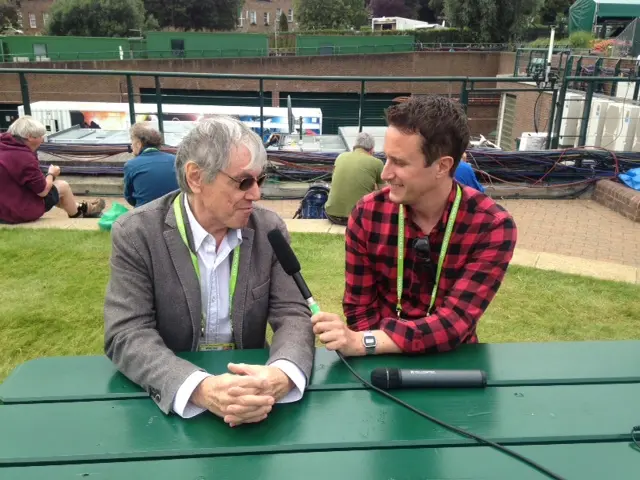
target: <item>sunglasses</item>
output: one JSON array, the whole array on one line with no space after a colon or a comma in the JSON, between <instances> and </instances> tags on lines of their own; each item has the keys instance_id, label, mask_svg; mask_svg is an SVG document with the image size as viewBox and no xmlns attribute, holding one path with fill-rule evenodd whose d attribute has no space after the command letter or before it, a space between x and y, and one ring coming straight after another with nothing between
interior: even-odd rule
<instances>
[{"instance_id":1,"label":"sunglasses","mask_svg":"<svg viewBox=\"0 0 640 480\"><path fill-rule=\"evenodd\" d=\"M253 177L247 177L240 179L235 178L223 171L219 171L229 178L238 184L238 188L242 191L247 191L253 187L257 182L258 187L261 187L265 180L268 174L263 174L257 178Z\"/></svg>"},{"instance_id":2,"label":"sunglasses","mask_svg":"<svg viewBox=\"0 0 640 480\"><path fill-rule=\"evenodd\" d=\"M422 237L414 240L412 246L416 253L416 256L420 262L420 264L427 267L430 271L434 272L434 267L431 260L431 250L429 241L428 237Z\"/></svg>"},{"instance_id":3,"label":"sunglasses","mask_svg":"<svg viewBox=\"0 0 640 480\"><path fill-rule=\"evenodd\" d=\"M413 249L415 250L417 258L422 262L426 264L432 263L430 256L431 252L429 240L427 237L422 237L414 240L413 243Z\"/></svg>"}]
</instances>

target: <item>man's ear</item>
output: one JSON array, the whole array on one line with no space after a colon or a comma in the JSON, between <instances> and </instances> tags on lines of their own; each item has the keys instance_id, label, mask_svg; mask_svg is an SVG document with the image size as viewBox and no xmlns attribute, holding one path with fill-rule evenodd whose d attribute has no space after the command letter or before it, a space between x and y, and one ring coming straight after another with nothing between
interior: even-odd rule
<instances>
[{"instance_id":1,"label":"man's ear","mask_svg":"<svg viewBox=\"0 0 640 480\"><path fill-rule=\"evenodd\" d=\"M446 177L453 176L450 172L454 169L454 159L450 156L445 156L440 158L437 169L438 169L437 173L437 177L440 178Z\"/></svg>"},{"instance_id":2,"label":"man's ear","mask_svg":"<svg viewBox=\"0 0 640 480\"><path fill-rule=\"evenodd\" d=\"M202 173L200 168L193 162L189 161L185 166L185 174L187 183L189 187L193 193L200 193L202 190Z\"/></svg>"}]
</instances>

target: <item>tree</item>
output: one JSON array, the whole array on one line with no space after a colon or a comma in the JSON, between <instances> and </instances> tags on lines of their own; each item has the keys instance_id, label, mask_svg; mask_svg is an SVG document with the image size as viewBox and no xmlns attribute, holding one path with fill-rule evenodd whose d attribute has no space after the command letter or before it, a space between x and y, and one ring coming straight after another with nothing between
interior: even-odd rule
<instances>
[{"instance_id":1,"label":"tree","mask_svg":"<svg viewBox=\"0 0 640 480\"><path fill-rule=\"evenodd\" d=\"M145 28L145 13L142 0L57 0L51 7L47 33L53 35L119 37L126 37L131 35L131 30L140 30Z\"/></svg>"},{"instance_id":2,"label":"tree","mask_svg":"<svg viewBox=\"0 0 640 480\"><path fill-rule=\"evenodd\" d=\"M282 11L279 20L279 31L282 32L287 32L288 30L288 21L287 16L284 11Z\"/></svg>"},{"instance_id":3,"label":"tree","mask_svg":"<svg viewBox=\"0 0 640 480\"><path fill-rule=\"evenodd\" d=\"M294 7L301 29L307 30L322 29L334 29L359 28L367 23L369 15L365 7L364 0L294 0Z\"/></svg>"},{"instance_id":4,"label":"tree","mask_svg":"<svg viewBox=\"0 0 640 480\"><path fill-rule=\"evenodd\" d=\"M556 23L558 17L562 16L567 17L570 7L576 0L542 0L539 12L539 19L541 23L547 25Z\"/></svg>"},{"instance_id":5,"label":"tree","mask_svg":"<svg viewBox=\"0 0 640 480\"><path fill-rule=\"evenodd\" d=\"M420 17L421 19L423 14L426 16L431 15L433 19L433 24L440 17L444 16L444 0L421 0L421 4Z\"/></svg>"},{"instance_id":6,"label":"tree","mask_svg":"<svg viewBox=\"0 0 640 480\"><path fill-rule=\"evenodd\" d=\"M17 26L18 20L18 11L15 3L8 0L0 0L0 34L8 30Z\"/></svg>"},{"instance_id":7,"label":"tree","mask_svg":"<svg viewBox=\"0 0 640 480\"><path fill-rule=\"evenodd\" d=\"M170 27L188 30L235 30L238 20L238 14L244 0L144 0L144 5L147 11L155 17L161 27Z\"/></svg>"},{"instance_id":8,"label":"tree","mask_svg":"<svg viewBox=\"0 0 640 480\"><path fill-rule=\"evenodd\" d=\"M478 42L487 42L506 43L516 38L535 14L538 7L538 0L444 0L444 10L446 18L451 22L453 27L468 28L477 33Z\"/></svg>"},{"instance_id":9,"label":"tree","mask_svg":"<svg viewBox=\"0 0 640 480\"><path fill-rule=\"evenodd\" d=\"M370 7L373 17L395 17L393 16L411 18L413 14L403 0L371 0Z\"/></svg>"}]
</instances>

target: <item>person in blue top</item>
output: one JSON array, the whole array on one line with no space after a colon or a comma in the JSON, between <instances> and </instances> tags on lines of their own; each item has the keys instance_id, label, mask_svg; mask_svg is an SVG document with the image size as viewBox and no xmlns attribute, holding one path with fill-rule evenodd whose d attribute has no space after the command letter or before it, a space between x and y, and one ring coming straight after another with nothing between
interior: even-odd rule
<instances>
[{"instance_id":1,"label":"person in blue top","mask_svg":"<svg viewBox=\"0 0 640 480\"><path fill-rule=\"evenodd\" d=\"M476 177L475 172L471 165L466 162L466 152L462 158L455 172L455 179L458 183L474 188L482 193L486 192L484 188L478 181Z\"/></svg>"},{"instance_id":2,"label":"person in blue top","mask_svg":"<svg viewBox=\"0 0 640 480\"><path fill-rule=\"evenodd\" d=\"M124 196L128 203L134 207L139 207L179 188L175 168L175 155L158 150L163 142L160 132L153 127L143 122L134 124L130 131L132 150L135 157L127 162L124 167Z\"/></svg>"}]
</instances>

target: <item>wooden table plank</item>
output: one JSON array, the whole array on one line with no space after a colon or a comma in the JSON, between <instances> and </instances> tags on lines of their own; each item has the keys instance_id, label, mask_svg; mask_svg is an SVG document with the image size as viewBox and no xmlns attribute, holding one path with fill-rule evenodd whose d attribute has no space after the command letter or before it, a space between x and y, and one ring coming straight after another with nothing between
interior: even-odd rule
<instances>
[{"instance_id":1,"label":"wooden table plank","mask_svg":"<svg viewBox=\"0 0 640 480\"><path fill-rule=\"evenodd\" d=\"M348 359L356 370L368 380L372 369L379 367L430 369L482 369L487 371L489 386L640 382L640 341L604 341L600 342L573 342L464 345L454 352L443 354L412 356L391 355ZM32 360L17 367L0 387L0 401L7 404L37 402L118 399L146 397L146 392L119 373L108 359L102 356L85 356L81 357L55 357ZM317 350L310 389L346 389L363 388L345 367L334 353L321 348ZM264 364L268 357L267 350L242 350L226 352L187 352L180 355L214 374L225 373L228 362Z\"/></svg>"},{"instance_id":2,"label":"wooden table plank","mask_svg":"<svg viewBox=\"0 0 640 480\"><path fill-rule=\"evenodd\" d=\"M258 478L265 480L299 479L320 480L345 478L375 480L412 480L419 479L458 480L463 479L486 480L539 480L546 477L529 466L503 453L488 447L430 448L303 453L198 458L167 460L28 467L0 467L0 477L4 480L74 480L81 478L91 480L152 478L158 480L192 479L205 480L242 480ZM637 479L640 452L625 442L611 443L593 443L516 446L512 449L567 479Z\"/></svg>"},{"instance_id":3,"label":"wooden table plank","mask_svg":"<svg viewBox=\"0 0 640 480\"><path fill-rule=\"evenodd\" d=\"M188 420L162 414L150 399L91 402L72 402L11 405L0 406L0 464L8 465L165 458L249 453L254 454L377 448L472 445L476 442L426 420L375 392L367 390L309 391L301 402L277 406L266 421L259 424L231 428L209 413ZM405 390L396 392L398 397L438 418L455 426L506 444L520 444L601 441L630 441L630 428L638 423L637 399L640 395L640 383L606 385L511 387L459 390Z\"/></svg>"}]
</instances>

